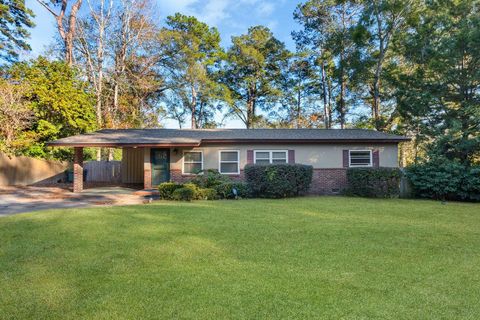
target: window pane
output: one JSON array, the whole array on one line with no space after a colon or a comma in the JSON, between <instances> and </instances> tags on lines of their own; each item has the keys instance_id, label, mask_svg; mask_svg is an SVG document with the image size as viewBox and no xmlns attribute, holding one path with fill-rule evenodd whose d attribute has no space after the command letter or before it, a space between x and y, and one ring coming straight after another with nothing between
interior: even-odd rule
<instances>
[{"instance_id":1,"label":"window pane","mask_svg":"<svg viewBox=\"0 0 480 320\"><path fill-rule=\"evenodd\" d=\"M353 151L351 152L350 153L350 164L355 166L356 165L370 165L371 163L371 153L367 151Z\"/></svg>"},{"instance_id":2,"label":"window pane","mask_svg":"<svg viewBox=\"0 0 480 320\"><path fill-rule=\"evenodd\" d=\"M221 173L237 173L238 171L238 163L221 163Z\"/></svg>"},{"instance_id":3,"label":"window pane","mask_svg":"<svg viewBox=\"0 0 480 320\"><path fill-rule=\"evenodd\" d=\"M221 154L221 161L238 161L238 153L236 152L226 152L222 151Z\"/></svg>"},{"instance_id":4,"label":"window pane","mask_svg":"<svg viewBox=\"0 0 480 320\"><path fill-rule=\"evenodd\" d=\"M274 159L273 158L272 163L285 163L287 162L286 159Z\"/></svg>"},{"instance_id":5,"label":"window pane","mask_svg":"<svg viewBox=\"0 0 480 320\"><path fill-rule=\"evenodd\" d=\"M185 163L184 166L184 172L187 173L191 173L195 174L200 172L201 170L201 163Z\"/></svg>"},{"instance_id":6,"label":"window pane","mask_svg":"<svg viewBox=\"0 0 480 320\"><path fill-rule=\"evenodd\" d=\"M286 159L286 152L273 152L272 155L273 159Z\"/></svg>"},{"instance_id":7,"label":"window pane","mask_svg":"<svg viewBox=\"0 0 480 320\"><path fill-rule=\"evenodd\" d=\"M202 155L201 157L201 152L185 152L184 155L184 161L189 162L201 162Z\"/></svg>"},{"instance_id":8,"label":"window pane","mask_svg":"<svg viewBox=\"0 0 480 320\"><path fill-rule=\"evenodd\" d=\"M270 155L270 153L268 152L256 152L256 158L259 159L269 159Z\"/></svg>"},{"instance_id":9,"label":"window pane","mask_svg":"<svg viewBox=\"0 0 480 320\"><path fill-rule=\"evenodd\" d=\"M369 158L370 156L370 152L366 151L354 151L350 152L350 154L351 158L357 157L364 158Z\"/></svg>"},{"instance_id":10,"label":"window pane","mask_svg":"<svg viewBox=\"0 0 480 320\"><path fill-rule=\"evenodd\" d=\"M368 165L370 164L370 160L369 158L367 159L351 159L351 164L354 165Z\"/></svg>"},{"instance_id":11,"label":"window pane","mask_svg":"<svg viewBox=\"0 0 480 320\"><path fill-rule=\"evenodd\" d=\"M256 164L264 165L266 164L270 164L270 161L268 160L264 160L256 159Z\"/></svg>"}]
</instances>

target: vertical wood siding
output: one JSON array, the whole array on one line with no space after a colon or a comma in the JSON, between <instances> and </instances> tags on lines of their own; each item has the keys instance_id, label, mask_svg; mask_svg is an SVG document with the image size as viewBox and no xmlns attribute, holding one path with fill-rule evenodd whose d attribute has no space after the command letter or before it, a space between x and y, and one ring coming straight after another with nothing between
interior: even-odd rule
<instances>
[{"instance_id":1,"label":"vertical wood siding","mask_svg":"<svg viewBox=\"0 0 480 320\"><path fill-rule=\"evenodd\" d=\"M144 175L143 169L144 155L144 148L123 148L121 166L121 183L143 183Z\"/></svg>"},{"instance_id":2,"label":"vertical wood siding","mask_svg":"<svg viewBox=\"0 0 480 320\"><path fill-rule=\"evenodd\" d=\"M90 161L85 163L84 164L84 170L87 170L86 182L100 182L121 183L121 161Z\"/></svg>"}]
</instances>

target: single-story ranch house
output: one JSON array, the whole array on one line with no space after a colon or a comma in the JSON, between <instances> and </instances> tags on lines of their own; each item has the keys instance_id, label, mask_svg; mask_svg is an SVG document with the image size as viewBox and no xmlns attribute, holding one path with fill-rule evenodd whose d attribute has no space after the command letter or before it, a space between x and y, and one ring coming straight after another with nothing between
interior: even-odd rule
<instances>
[{"instance_id":1,"label":"single-story ranch house","mask_svg":"<svg viewBox=\"0 0 480 320\"><path fill-rule=\"evenodd\" d=\"M213 169L237 179L243 179L243 169L246 164L295 163L312 165L314 170L311 192L317 194L329 194L336 193L346 186L346 168L351 167L398 167L398 143L410 140L404 137L371 130L355 129L192 129L122 129L118 130L108 129L92 133L73 136L50 142L50 146L74 147L74 192L83 191L83 147L105 147L122 148L122 183L143 183L145 189L150 189L166 181L185 182L200 170Z\"/></svg>"}]
</instances>

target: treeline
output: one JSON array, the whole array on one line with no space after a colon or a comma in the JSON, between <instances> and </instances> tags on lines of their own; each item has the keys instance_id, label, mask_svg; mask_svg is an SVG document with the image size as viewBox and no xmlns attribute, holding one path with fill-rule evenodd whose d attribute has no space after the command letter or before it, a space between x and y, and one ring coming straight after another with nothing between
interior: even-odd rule
<instances>
[{"instance_id":1,"label":"treeline","mask_svg":"<svg viewBox=\"0 0 480 320\"><path fill-rule=\"evenodd\" d=\"M40 2L57 20L58 36L45 58L16 63L18 49L28 50L26 40L33 13L16 1L10 0L9 10L0 11L2 41L8 44L1 47L1 57L4 61L0 117L3 148L26 154L49 157L53 151L44 148L45 141L71 134L103 128L158 127L162 119L174 119L180 127L205 128L221 127L230 119L240 119L247 128L271 127L282 128L368 128L412 136L413 142L404 146L407 162L441 157L467 164L480 162L480 1L430 1L388 0L366 1L312 0L299 3L293 15L300 28L291 34L297 46L293 53L265 26L252 26L242 35L232 37L228 48L223 48L218 30L192 17L176 14L160 22L156 7L147 0L105 0L93 1L71 0Z\"/></svg>"}]
</instances>

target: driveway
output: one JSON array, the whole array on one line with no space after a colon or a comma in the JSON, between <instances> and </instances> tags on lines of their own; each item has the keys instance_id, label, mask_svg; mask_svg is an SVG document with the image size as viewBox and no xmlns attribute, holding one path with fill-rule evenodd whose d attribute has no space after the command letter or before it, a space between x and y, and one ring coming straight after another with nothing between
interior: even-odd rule
<instances>
[{"instance_id":1,"label":"driveway","mask_svg":"<svg viewBox=\"0 0 480 320\"><path fill-rule=\"evenodd\" d=\"M0 187L0 217L20 213L40 210L83 207L96 206L108 206L119 205L140 204L148 202L148 194L137 191L139 190L120 187L107 187L88 189L80 193L73 193L67 189L55 187L44 187L23 186L19 187Z\"/></svg>"}]
</instances>

